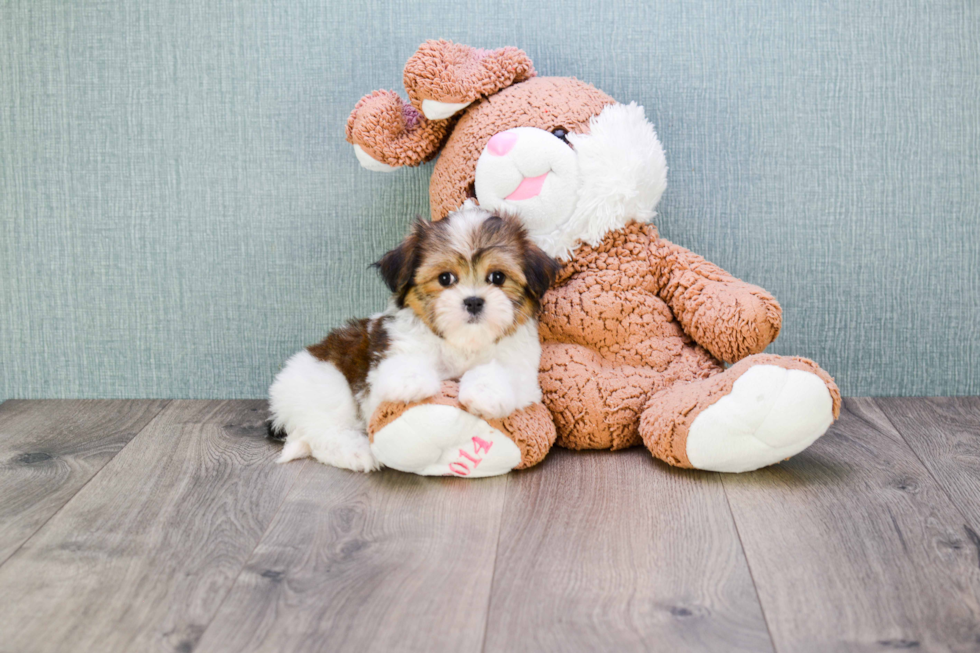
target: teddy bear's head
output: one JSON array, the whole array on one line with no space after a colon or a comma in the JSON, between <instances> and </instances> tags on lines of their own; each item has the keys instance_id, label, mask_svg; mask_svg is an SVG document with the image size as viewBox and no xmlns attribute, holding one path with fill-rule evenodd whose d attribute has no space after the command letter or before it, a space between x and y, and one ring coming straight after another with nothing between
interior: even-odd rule
<instances>
[{"instance_id":1,"label":"teddy bear's head","mask_svg":"<svg viewBox=\"0 0 980 653\"><path fill-rule=\"evenodd\" d=\"M347 137L363 167L380 172L418 165L440 154L430 181L431 219L440 220L468 199L475 199L483 208L519 215L537 244L553 256L566 257L580 241L595 245L607 232L631 221L649 221L666 186L666 161L658 138L640 106L619 104L593 86L573 78L537 76L526 53L513 47L489 51L443 41L428 41L407 62L403 76L410 102L406 105L394 91L376 91L360 100L347 121Z\"/></svg>"}]
</instances>

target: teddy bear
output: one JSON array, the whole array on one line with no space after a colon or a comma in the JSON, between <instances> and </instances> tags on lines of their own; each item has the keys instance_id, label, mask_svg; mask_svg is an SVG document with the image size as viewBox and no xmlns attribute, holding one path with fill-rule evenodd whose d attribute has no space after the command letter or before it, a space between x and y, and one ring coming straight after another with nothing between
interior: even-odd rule
<instances>
[{"instance_id":1,"label":"teddy bear","mask_svg":"<svg viewBox=\"0 0 980 653\"><path fill-rule=\"evenodd\" d=\"M762 353L781 331L781 307L769 292L738 279L694 253L659 236L651 221L666 186L667 165L660 140L640 105L621 103L575 77L538 77L529 56L513 46L489 51L437 39L423 44L403 68L408 103L392 91L376 91L362 98L350 115L345 134L363 168L387 172L424 163L439 155L430 178L431 220L438 221L467 201L520 218L534 242L562 264L556 282L543 299L540 320L542 405L533 405L502 420L485 421L467 412L458 399L458 384L446 383L440 395L414 405L383 404L368 422L372 451L380 463L403 471L473 477L499 474L537 464L554 444L571 449L621 449L644 445L654 457L674 466L722 472L746 472L782 461L802 451L823 435L840 413L840 393L832 377L809 359Z\"/></svg>"}]
</instances>

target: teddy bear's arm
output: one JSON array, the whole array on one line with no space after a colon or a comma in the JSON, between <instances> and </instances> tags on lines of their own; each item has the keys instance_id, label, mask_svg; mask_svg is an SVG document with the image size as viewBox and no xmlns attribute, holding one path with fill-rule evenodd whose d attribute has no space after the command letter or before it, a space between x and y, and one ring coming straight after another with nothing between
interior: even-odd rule
<instances>
[{"instance_id":1,"label":"teddy bear's arm","mask_svg":"<svg viewBox=\"0 0 980 653\"><path fill-rule=\"evenodd\" d=\"M657 283L657 293L670 307L685 332L714 356L727 363L734 363L750 355L762 352L778 335L781 325L781 309L775 298L763 289L736 278L720 268L688 250L663 239L657 239L651 243L651 264Z\"/></svg>"}]
</instances>

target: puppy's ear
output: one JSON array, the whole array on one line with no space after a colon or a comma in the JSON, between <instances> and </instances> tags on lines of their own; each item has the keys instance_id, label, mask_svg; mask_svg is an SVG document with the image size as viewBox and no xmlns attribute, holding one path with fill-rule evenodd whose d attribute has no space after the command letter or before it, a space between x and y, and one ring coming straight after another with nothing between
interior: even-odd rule
<instances>
[{"instance_id":1,"label":"puppy's ear","mask_svg":"<svg viewBox=\"0 0 980 653\"><path fill-rule=\"evenodd\" d=\"M404 300L413 284L415 273L420 263L421 257L421 244L430 225L420 217L417 217L409 234L398 247L386 253L380 260L372 265L379 270L380 275L396 298L399 307L403 306Z\"/></svg>"},{"instance_id":2,"label":"puppy's ear","mask_svg":"<svg viewBox=\"0 0 980 653\"><path fill-rule=\"evenodd\" d=\"M554 282L560 268L558 261L548 255L534 244L529 242L526 247L525 254L524 274L527 281L527 292L536 302L540 301L546 292Z\"/></svg>"}]
</instances>

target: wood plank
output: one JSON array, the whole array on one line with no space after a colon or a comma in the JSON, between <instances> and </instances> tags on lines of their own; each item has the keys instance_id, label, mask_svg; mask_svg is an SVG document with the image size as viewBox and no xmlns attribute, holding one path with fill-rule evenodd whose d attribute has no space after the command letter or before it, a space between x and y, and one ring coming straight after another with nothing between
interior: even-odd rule
<instances>
[{"instance_id":1,"label":"wood plank","mask_svg":"<svg viewBox=\"0 0 980 653\"><path fill-rule=\"evenodd\" d=\"M175 401L168 406L56 515L16 552L0 570L0 651L191 651L262 535L304 464L273 465L279 447L264 438L265 401Z\"/></svg>"},{"instance_id":2,"label":"wood plank","mask_svg":"<svg viewBox=\"0 0 980 653\"><path fill-rule=\"evenodd\" d=\"M507 496L490 607L485 651L640 651L768 651L773 649L718 475L672 468L653 460L648 451L637 449L623 452L587 452L553 451L542 466L513 477Z\"/></svg>"},{"instance_id":3,"label":"wood plank","mask_svg":"<svg viewBox=\"0 0 980 653\"><path fill-rule=\"evenodd\" d=\"M724 484L773 639L779 653L888 650L973 651L980 647L980 571L974 551L967 544L962 517L872 399L847 399L839 422L811 448L783 464L748 474L724 476Z\"/></svg>"},{"instance_id":4,"label":"wood plank","mask_svg":"<svg viewBox=\"0 0 980 653\"><path fill-rule=\"evenodd\" d=\"M874 400L968 521L967 534L980 559L980 464L980 397L935 397L931 398L888 398Z\"/></svg>"},{"instance_id":5,"label":"wood plank","mask_svg":"<svg viewBox=\"0 0 980 653\"><path fill-rule=\"evenodd\" d=\"M83 400L54 400L20 401L10 400L0 405L0 544L0 565L54 514L167 405L166 401L144 400L101 401Z\"/></svg>"},{"instance_id":6,"label":"wood plank","mask_svg":"<svg viewBox=\"0 0 980 653\"><path fill-rule=\"evenodd\" d=\"M508 477L471 480L417 477L388 470L370 475L357 474L310 463L194 653L269 651L478 651L481 647L502 509Z\"/></svg>"}]
</instances>

